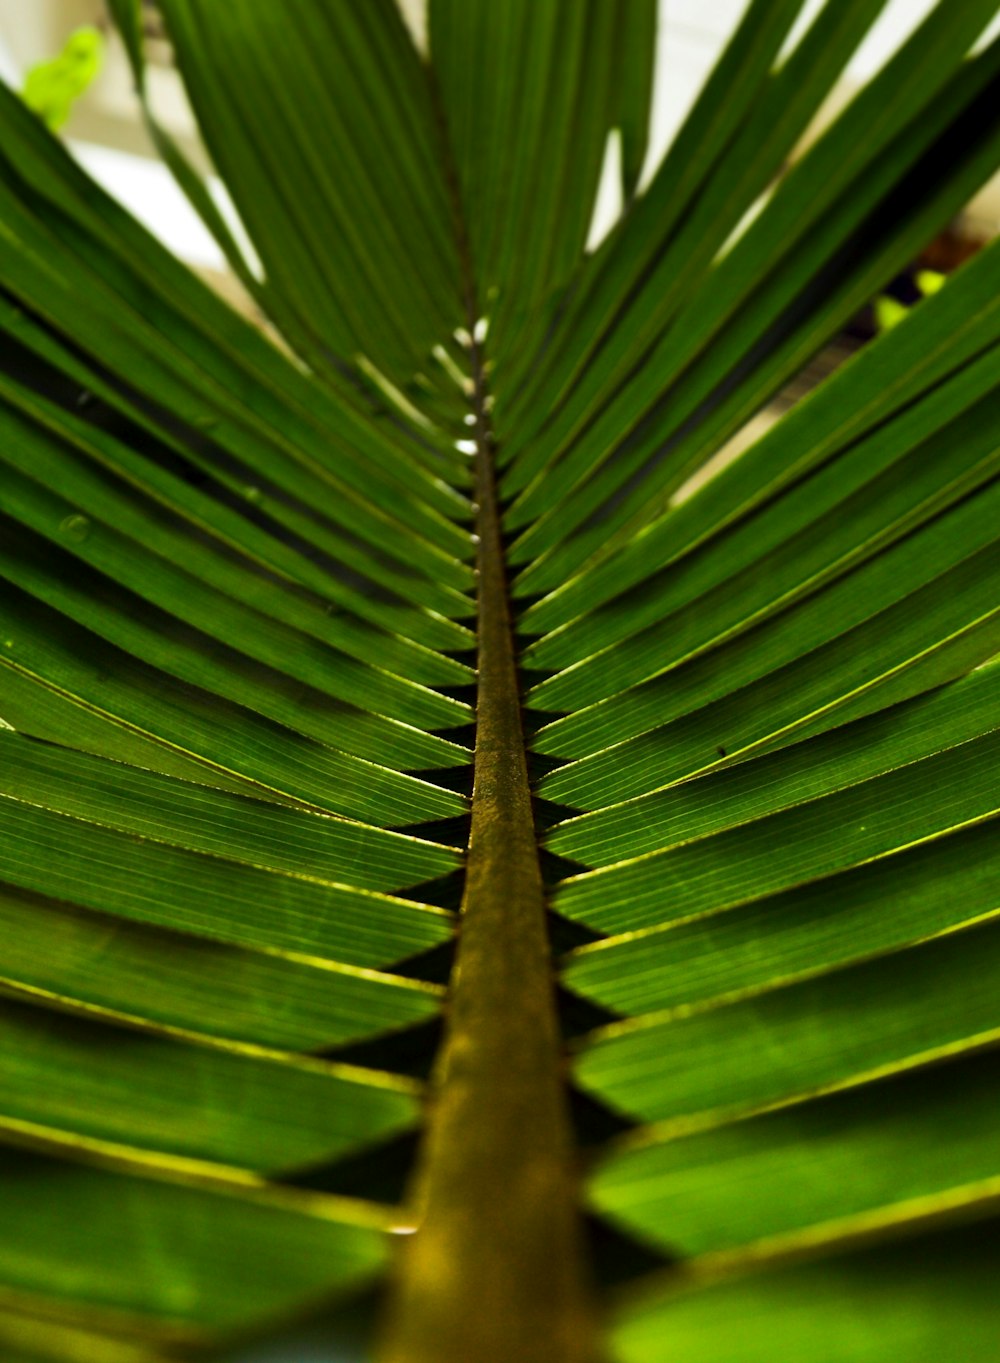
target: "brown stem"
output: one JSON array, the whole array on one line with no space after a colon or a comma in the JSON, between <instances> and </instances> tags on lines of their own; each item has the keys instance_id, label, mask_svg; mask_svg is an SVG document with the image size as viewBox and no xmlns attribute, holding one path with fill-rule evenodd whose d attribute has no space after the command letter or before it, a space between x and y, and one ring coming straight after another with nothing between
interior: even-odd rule
<instances>
[{"instance_id":1,"label":"brown stem","mask_svg":"<svg viewBox=\"0 0 1000 1363\"><path fill-rule=\"evenodd\" d=\"M583 1260L574 1159L545 918L545 905L531 805L503 551L480 356L473 348L476 387L479 611L479 685L471 836L457 961L451 987L448 1029L440 1060L414 1201L420 1229L404 1249L381 1356L382 1363L596 1363L600 1353Z\"/></svg>"}]
</instances>

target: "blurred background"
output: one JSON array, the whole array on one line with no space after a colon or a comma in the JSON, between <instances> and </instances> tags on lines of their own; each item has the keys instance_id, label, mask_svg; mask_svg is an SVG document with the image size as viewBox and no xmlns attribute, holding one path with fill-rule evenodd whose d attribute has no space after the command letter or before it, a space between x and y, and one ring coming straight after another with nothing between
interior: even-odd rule
<instances>
[{"instance_id":1,"label":"blurred background","mask_svg":"<svg viewBox=\"0 0 1000 1363\"><path fill-rule=\"evenodd\" d=\"M107 36L101 73L75 105L61 135L92 175L229 301L260 323L264 322L225 265L221 252L161 163L144 127L123 50L109 27L104 0L0 0L0 78L20 90L36 64L56 58L72 34L83 26L96 26ZM878 308L910 307L921 295L913 282L929 269L946 273L1000 231L1000 178L999 174L905 272L761 411L677 495L684 495L751 444L768 426L879 329ZM650 146L645 177L655 168L749 0L661 0ZM239 233L239 223L227 209L228 200L200 144L155 1L143 0L152 98L157 117L207 178L224 213ZM795 160L860 86L874 74L934 6L937 0L890 0L791 158ZM614 222L620 206L613 138L591 228L591 244L596 243ZM419 46L425 43L427 0L396 0ZM823 5L840 0L807 0L788 42L793 44ZM1000 14L980 40L980 46L1000 30Z\"/></svg>"},{"instance_id":2,"label":"blurred background","mask_svg":"<svg viewBox=\"0 0 1000 1363\"><path fill-rule=\"evenodd\" d=\"M89 91L80 99L64 132L75 153L90 171L184 259L211 272L222 272L221 254L158 161L143 127L121 47L112 39L107 46L103 71ZM658 66L650 165L658 159L696 94L725 37L744 10L747 0L661 0ZM57 55L75 28L106 23L103 0L0 0L0 77L19 89L34 64ZM929 10L935 0L893 0L857 54L810 136L814 136L825 120L876 69ZM193 122L153 3L146 3L149 52L154 63L153 92L157 111L191 156L205 164L196 140ZM975 238L1000 232L1000 176L970 205L961 227ZM610 176L595 215L594 237L605 231L617 208ZM425 0L400 0L401 7L419 40L423 32ZM801 21L805 25L824 0L806 4Z\"/></svg>"}]
</instances>

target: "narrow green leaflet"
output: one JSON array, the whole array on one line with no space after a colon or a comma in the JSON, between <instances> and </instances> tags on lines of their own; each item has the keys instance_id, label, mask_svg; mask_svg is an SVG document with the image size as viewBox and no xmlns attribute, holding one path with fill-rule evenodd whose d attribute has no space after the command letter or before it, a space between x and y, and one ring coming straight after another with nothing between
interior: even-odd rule
<instances>
[{"instance_id":1,"label":"narrow green leaflet","mask_svg":"<svg viewBox=\"0 0 1000 1363\"><path fill-rule=\"evenodd\" d=\"M66 502L11 474L5 488L5 502L59 544L47 550L47 574L27 569L39 540L7 524L7 543L22 550L16 559L9 553L0 561L8 577L133 654L164 663L168 671L346 751L407 770L460 764L466 755L460 747L415 730L456 727L468 719L468 707L343 658L336 658L320 645L284 632L239 603L231 603L182 569L172 568L107 524L80 515ZM174 633L169 661L157 656L143 640L143 629L125 621L140 614L136 597L148 603L144 623L151 623L158 634ZM213 659L205 659L204 639L214 636ZM383 723L360 713L364 708L384 717ZM105 597L99 611L88 603ZM99 570L91 575L77 559ZM302 683L297 695L288 682Z\"/></svg>"},{"instance_id":2,"label":"narrow green leaflet","mask_svg":"<svg viewBox=\"0 0 1000 1363\"><path fill-rule=\"evenodd\" d=\"M460 479L463 460L441 437L406 431L385 412L373 418L358 394L332 396L289 361L253 327L235 314L93 183L8 92L0 99L11 185L19 188L19 199L8 198L4 248L19 261L19 279L11 281L14 293L38 282L29 306L36 312L66 294L59 263L89 277L94 308L105 297L104 330L94 356L98 370L115 353L127 373L141 374L140 391L152 383L181 382L184 392L201 395L202 405L189 407L193 424L208 424L223 440L242 439L223 419L220 403L246 436L266 439L274 463L279 446L301 467L308 458L339 484L346 480L370 501L397 508L403 489L449 514L468 514L468 501L436 475L445 470ZM134 354L116 348L119 333L132 339ZM457 547L453 532L440 517L434 524ZM47 242L46 259L38 258L39 235ZM251 444L241 443L238 450L248 458ZM18 236L14 224L21 224L28 234ZM73 320L89 326L98 317Z\"/></svg>"},{"instance_id":3,"label":"narrow green leaflet","mask_svg":"<svg viewBox=\"0 0 1000 1363\"><path fill-rule=\"evenodd\" d=\"M5 886L0 889L0 920L4 933L0 964L3 993L46 1002L62 1009L210 1039L288 1050L319 1050L427 1021L438 1013L440 989L365 968L304 961L136 923Z\"/></svg>"},{"instance_id":4,"label":"narrow green leaflet","mask_svg":"<svg viewBox=\"0 0 1000 1363\"><path fill-rule=\"evenodd\" d=\"M764 1273L707 1286L704 1291L652 1293L624 1307L616 1323L615 1348L623 1363L658 1363L664 1356L664 1338L669 1333L671 1356L680 1363L725 1363L736 1357L743 1363L774 1363L776 1340L780 1340L782 1363L814 1363L819 1359L849 1359L854 1363L882 1363L888 1342L912 1363L934 1363L943 1357L987 1357L995 1336L996 1222L989 1221L938 1235L930 1233L888 1248L880 1245L842 1253L832 1260L778 1267Z\"/></svg>"},{"instance_id":5,"label":"narrow green leaflet","mask_svg":"<svg viewBox=\"0 0 1000 1363\"><path fill-rule=\"evenodd\" d=\"M413 539L417 558L452 585L463 588L471 584L471 571L454 560L469 548L469 536L439 512L423 508L416 499L393 487L394 478L367 471L355 456L328 468L330 454L315 455L323 436L286 400L267 405L268 390L253 391L254 375L251 366L230 361L226 351L197 334L169 296L163 297L133 268L122 264L103 242L52 208L36 218L9 192L4 207L5 231L0 240L0 259L16 281L16 294L47 322L64 314L73 297L73 277L86 278L92 307L79 323L76 344L99 355L102 365L115 365L119 383L158 405L161 425L166 411L201 435L202 459L234 488L255 486L279 515L286 499L311 511L317 542L338 546L360 533L386 558L385 539L392 524L398 535ZM454 513L466 509L447 498ZM342 529L325 529L324 522L331 522ZM46 243L43 251L36 244L40 235Z\"/></svg>"},{"instance_id":6,"label":"narrow green leaflet","mask_svg":"<svg viewBox=\"0 0 1000 1363\"><path fill-rule=\"evenodd\" d=\"M158 1319L180 1335L256 1321L306 1306L312 1299L357 1285L385 1262L385 1216L343 1209L340 1217L307 1215L293 1208L56 1161L35 1153L5 1149L0 1167L5 1212L0 1238L7 1287L21 1294L43 1294L55 1302L132 1319L133 1328ZM113 1221L106 1213L111 1204L116 1208Z\"/></svg>"},{"instance_id":7,"label":"narrow green leaflet","mask_svg":"<svg viewBox=\"0 0 1000 1363\"><path fill-rule=\"evenodd\" d=\"M478 286L476 305L482 315L489 315L499 357L505 357L516 343L523 315L533 305L543 304L578 264L590 223L578 206L593 203L610 128L624 124L628 179L634 183L644 144L653 53L654 7L646 3L628 5L624 16L593 0L555 0L546 6L515 0L501 6L466 5L457 0L431 0L430 45L445 115L454 134L452 146L467 223L470 255ZM627 75L623 73L621 43L632 60Z\"/></svg>"},{"instance_id":8,"label":"narrow green leaflet","mask_svg":"<svg viewBox=\"0 0 1000 1363\"><path fill-rule=\"evenodd\" d=\"M311 880L348 881L359 889L394 892L415 886L455 871L459 864L458 850L427 841L260 800L226 794L207 785L171 780L155 773L26 740L13 732L0 735L0 751L6 755L0 767L0 793L22 801L136 835L276 871L290 872Z\"/></svg>"},{"instance_id":9,"label":"narrow green leaflet","mask_svg":"<svg viewBox=\"0 0 1000 1363\"><path fill-rule=\"evenodd\" d=\"M840 602L856 593L860 606L866 599L877 606L889 599L877 583L880 576L923 549L931 560L935 534L913 531L913 521L963 497L977 482L988 483L1000 464L1000 427L990 431L983 412L975 410L963 433L973 435L961 444L970 462L980 455L982 462L968 475L962 465L952 471L956 483L942 492L932 484L930 498L914 512L905 494L899 496L901 519L886 533L882 528L895 509L892 498L876 485L842 510L852 529L845 535L834 515L764 561L752 562L743 582L723 581L714 593L708 593L629 640L621 641L613 659L601 654L577 666L562 679L540 684L534 694L540 708L573 710L595 705L724 643L794 603L795 595L819 594L814 610L832 620L849 619ZM838 566L864 555L873 557L882 548L880 561L853 573L837 588L823 590L832 573L827 565L839 548L842 557ZM920 449L921 461L909 486L919 498L922 469L932 466L940 477L941 461L931 462L941 446ZM806 623L809 607L788 613L806 647L815 639ZM984 490L979 504L988 515L996 495L996 485ZM885 548L886 538L910 530L907 543ZM857 543L874 521L872 541ZM737 677L739 645L731 650ZM877 498L878 512L868 515L873 497ZM761 633L776 638L782 626ZM956 441L963 435L962 430L947 432ZM754 642L746 640L744 651L749 654ZM948 534L950 517L940 529ZM567 722L559 732L571 730Z\"/></svg>"},{"instance_id":10,"label":"narrow green leaflet","mask_svg":"<svg viewBox=\"0 0 1000 1363\"><path fill-rule=\"evenodd\" d=\"M561 396L567 372L574 375L573 363L586 358L609 321L617 316L646 271L650 268L695 190L758 96L765 76L794 18L797 0L784 0L778 5L756 0L747 10L649 186L583 272L583 286L568 302L567 324L545 357L545 387ZM516 359L511 395L500 394L499 420L508 403L520 420L510 433L511 453L501 457L506 463L534 430L523 410L542 375L531 376L530 368ZM582 348L583 356L571 356L567 366L565 351ZM560 376L558 383L551 376L553 367ZM542 424L536 414L534 426Z\"/></svg>"},{"instance_id":11,"label":"narrow green leaflet","mask_svg":"<svg viewBox=\"0 0 1000 1363\"><path fill-rule=\"evenodd\" d=\"M9 1002L0 1002L2 1097L0 1101L0 1126L17 1138L64 1143L69 1151L95 1149L171 1169L187 1161L266 1172L317 1163L413 1122L417 1109L408 1095L332 1069L271 1061L190 1044ZM142 1089L142 1109L136 1109L135 1092Z\"/></svg>"},{"instance_id":12,"label":"narrow green leaflet","mask_svg":"<svg viewBox=\"0 0 1000 1363\"><path fill-rule=\"evenodd\" d=\"M321 809L384 826L418 824L464 813L465 798L431 783L346 754L189 683L134 657L8 583L0 601L3 670L10 666L186 754L192 754L227 773L239 773L267 792L276 791ZM151 629L148 611L138 610L129 622L161 660L174 664L168 636ZM51 565L47 555L35 548L30 565L47 574ZM205 656L209 668L215 664L209 651ZM0 671L0 715L3 693Z\"/></svg>"},{"instance_id":13,"label":"narrow green leaflet","mask_svg":"<svg viewBox=\"0 0 1000 1363\"><path fill-rule=\"evenodd\" d=\"M653 1013L612 1025L581 1046L576 1072L583 1085L634 1116L684 1125L722 1114L753 1110L992 1042L1000 1033L997 985L1000 974L1000 930L990 922L880 957L786 984L780 980L742 997L676 1013Z\"/></svg>"},{"instance_id":14,"label":"narrow green leaflet","mask_svg":"<svg viewBox=\"0 0 1000 1363\"><path fill-rule=\"evenodd\" d=\"M614 386L612 402L588 431L574 458L560 467L564 495L558 520L551 512L534 520L511 551L519 563L529 561L514 590L520 596L553 589L595 555L623 545L683 482L853 315L882 280L899 270L996 166L996 124L983 122L996 107L990 93L1000 55L997 45L939 96L935 112L914 122L896 156L887 151L883 163L864 170L858 195L846 194L805 245L812 259L790 250L759 297L748 300L722 332L695 358L704 309L697 307L697 319L681 318L636 372L629 387ZM831 282L822 306L802 320L795 301L814 274ZM887 178L902 173L897 210L883 217L876 212ZM771 251L779 226L764 212L750 231L767 229L765 247ZM926 174L949 176L932 202L920 190ZM735 373L742 381L719 407L713 399L723 381ZM659 376L683 370L667 397ZM658 402L633 429L638 414L652 400ZM928 51L923 61L937 66L937 51ZM745 261L751 280L759 277L752 264ZM943 122L948 131L935 142ZM746 371L757 355L763 360Z\"/></svg>"},{"instance_id":15,"label":"narrow green leaflet","mask_svg":"<svg viewBox=\"0 0 1000 1363\"><path fill-rule=\"evenodd\" d=\"M134 921L175 928L220 941L372 966L384 965L445 939L449 932L449 914L356 888L287 874L150 841L11 799L4 807L5 834L0 873L11 884L117 914Z\"/></svg>"},{"instance_id":16,"label":"narrow green leaflet","mask_svg":"<svg viewBox=\"0 0 1000 1363\"><path fill-rule=\"evenodd\" d=\"M167 0L162 9L205 140L252 237L265 274L318 344L348 360L360 349L396 380L409 378L435 345L463 320L454 244L428 92L419 79L415 51L403 38L401 17L390 0L378 0L366 22L356 6L333 7L312 1L301 9L291 30L274 8L258 0L243 0L222 12L182 0ZM397 173L391 177L378 173L388 146L397 161ZM323 143L309 134L316 125L327 129ZM422 262L420 271L406 268L412 253Z\"/></svg>"},{"instance_id":17,"label":"narrow green leaflet","mask_svg":"<svg viewBox=\"0 0 1000 1363\"><path fill-rule=\"evenodd\" d=\"M910 450L995 387L1000 361L994 348L1000 324L995 298L1000 269L1000 251L986 249L902 325L877 341L878 365L865 353L848 363L771 428L764 437L691 496L670 509L604 562L567 582L524 612L525 627L536 633L551 630L675 563L716 535L726 535L749 511L759 514L746 524L758 526L771 498L789 488L784 500L774 501L768 521L782 530L797 480L839 455L825 483L846 493L850 487L850 461L854 442L867 435L872 477L877 476L879 460ZM619 602L624 624L631 627L630 600ZM875 429L882 430L887 448L873 449ZM561 660L538 651L538 660L548 666ZM759 528L761 548L770 541L766 530ZM823 495L817 491L818 511L823 507Z\"/></svg>"},{"instance_id":18,"label":"narrow green leaflet","mask_svg":"<svg viewBox=\"0 0 1000 1363\"><path fill-rule=\"evenodd\" d=\"M995 820L925 842L882 859L738 906L718 918L713 915L606 939L591 948L583 948L567 962L567 982L613 1009L632 1014L659 1008L682 1008L714 998L735 996L926 938L995 914L1000 906L995 880L997 825Z\"/></svg>"},{"instance_id":19,"label":"narrow green leaflet","mask_svg":"<svg viewBox=\"0 0 1000 1363\"><path fill-rule=\"evenodd\" d=\"M604 931L624 932L719 912L915 845L927 839L1000 813L1000 797L993 775L1000 753L1000 733L994 732L846 789L661 852L652 852L564 882L555 901L558 910Z\"/></svg>"},{"instance_id":20,"label":"narrow green leaflet","mask_svg":"<svg viewBox=\"0 0 1000 1363\"><path fill-rule=\"evenodd\" d=\"M454 659L390 631L393 626L419 631L421 625L435 635L433 617L418 614L401 602L394 608L346 587L313 565L310 585L334 596L335 602L311 595L280 570L306 572L304 561L271 539L263 528L184 482L183 478L151 463L141 452L23 387L0 383L4 396L20 411L4 411L1 419L11 436L4 449L4 462L35 480L59 488L75 515L112 524L131 546L137 541L186 572L188 590L194 590L193 576L226 595L226 611L259 621L260 647L268 647L271 631L285 642L289 665L316 654L313 639L341 652L426 685L467 684L472 671ZM55 529L56 540L79 554L87 554L91 535L69 537ZM41 532L53 534L53 519L38 513L32 523ZM387 624L381 629L362 613L376 610ZM450 644L460 647L465 641L459 626ZM29 507L41 495L34 489L26 489ZM7 473L5 487L13 497L13 472ZM38 424L28 425L19 412L28 411ZM326 685L337 679L327 665Z\"/></svg>"},{"instance_id":21,"label":"narrow green leaflet","mask_svg":"<svg viewBox=\"0 0 1000 1363\"><path fill-rule=\"evenodd\" d=\"M34 382L49 384L77 407L74 413L25 392L24 387L4 384L4 397L41 418L47 427L72 438L73 453L65 458L75 469L64 475L76 497L87 498L87 474L79 469L81 454L96 460L106 480L119 478L157 506L195 527L194 545L191 533L179 530L186 552L214 564L204 575L217 581L219 552L231 561L235 550L253 576L277 578L277 587L267 593L271 612L282 609L281 598L293 597L314 621L317 610L403 635L431 649L466 647L473 635L455 620L412 605L383 584L356 579L349 557L332 572L328 563L268 518L264 519L244 487L234 497L188 458L189 447L157 430L136 406L128 406L117 416L113 390L81 365L17 309L4 316L17 337L27 335L32 351L65 371L70 388L54 369L44 368ZM102 427L120 423L134 445L108 435ZM260 588L241 573L240 592L259 598ZM468 602L456 592L450 610L467 614ZM85 394L83 409L92 413L90 424L81 423L78 410ZM66 451L62 443L46 442L50 459L54 448ZM455 680L454 659L451 664L448 680ZM135 513L133 508L123 516L126 523ZM389 661L388 650L378 661Z\"/></svg>"},{"instance_id":22,"label":"narrow green leaflet","mask_svg":"<svg viewBox=\"0 0 1000 1363\"><path fill-rule=\"evenodd\" d=\"M657 27L657 8L655 0L636 0L616 15L617 70L612 76L612 124L617 126L621 140L622 191L626 199L632 199L637 192L648 150L651 100L654 86L654 46Z\"/></svg>"},{"instance_id":23,"label":"narrow green leaflet","mask_svg":"<svg viewBox=\"0 0 1000 1363\"><path fill-rule=\"evenodd\" d=\"M837 710L865 691L892 684L964 635L979 641L977 663L994 655L998 644L996 606L989 587L999 561L995 545L972 555L934 580L826 642L820 632L836 629L836 617L815 612L815 648L766 672L772 642L781 660L782 619L761 634L759 652L736 643L719 654L694 661L680 678L650 685L626 696L606 729L592 716L592 733L587 736L577 724L578 739L599 751L547 777L541 788L545 796L579 807L608 805L669 784L769 741L794 742L796 729L819 716L831 727L844 717ZM734 652L753 669L746 685L735 691L723 668ZM713 688L725 693L706 705L693 699L712 672L719 677ZM844 590L838 594L848 616L864 609L863 600ZM893 594L904 587L902 580L887 574L883 584ZM615 744L612 723L627 730ZM541 752L556 747L539 738ZM628 728L641 733L628 739Z\"/></svg>"},{"instance_id":24,"label":"narrow green leaflet","mask_svg":"<svg viewBox=\"0 0 1000 1363\"><path fill-rule=\"evenodd\" d=\"M789 257L788 243L782 241L780 251L773 233L782 223L784 203L796 202L793 231L804 234L855 175L861 186L864 169L900 136L919 110L924 116L923 136L913 147L926 147L941 130L941 118L958 110L935 98L952 77L946 53L954 58L967 51L990 17L992 6L986 1L961 9L939 5L895 59L895 67L872 82L811 152L716 269L707 269L712 254L699 258L700 240L686 241L672 258L674 287L665 296L657 290L636 294L631 328L623 328L621 314L597 364L602 399L614 393L613 376L627 376L666 322L691 321L691 327L667 329L657 359L672 353L674 375L696 352L698 342L717 324L716 306L732 313L747 294L757 288L771 266ZM838 51L837 44L825 52L823 40L840 24L857 41L872 17L870 9L851 5L821 16L815 34L818 44L807 37L785 67L784 75L794 77L796 65L816 63L820 82L833 80L828 56ZM801 6L786 6L762 5L757 37L766 30L769 43L764 59L772 58ZM885 165L879 192L884 196L892 177L906 168L906 142L901 141L894 160ZM857 211L865 204L863 192L841 198L837 211ZM743 198L723 232L727 235L756 195ZM764 125L788 114L788 105L778 102L763 119ZM746 154L725 169L729 176L747 174ZM695 296L677 316L676 290ZM690 276L676 280L678 266L691 258L693 267ZM810 198L804 210L797 189L807 181ZM976 81L966 81L963 99L972 100L976 93ZM766 87L782 76L760 86L762 102L766 108L771 91ZM592 401L596 385L593 378L580 389ZM627 249L628 225L616 246L623 254ZM842 37L838 49L841 61L851 54ZM723 244L724 237L708 244L711 254ZM743 62L753 58L743 56L734 40L732 49ZM651 311L659 326L651 329L646 319ZM660 172L669 183L669 160ZM755 18L752 10L743 21L749 27ZM894 97L890 103L883 96L890 88ZM863 128L869 136L859 141L858 132ZM825 88L819 83L812 87L814 92ZM745 273L751 261L757 268ZM555 443L552 454L563 447Z\"/></svg>"},{"instance_id":25,"label":"narrow green leaflet","mask_svg":"<svg viewBox=\"0 0 1000 1363\"><path fill-rule=\"evenodd\" d=\"M964 400L975 380L992 389L1000 372L1000 353L993 348L914 408L864 439L728 531L702 545L675 567L661 569L652 581L630 590L594 613L583 616L529 648L525 657L534 665L553 666L583 654L570 683L583 683L583 673L616 663L621 680L644 680L669 660L692 653L743 630L880 551L996 475L1000 442L1000 410L993 390L927 438L932 403L939 411ZM734 582L737 565L753 566ZM915 446L909 443L918 427L923 438Z\"/></svg>"},{"instance_id":26,"label":"narrow green leaflet","mask_svg":"<svg viewBox=\"0 0 1000 1363\"><path fill-rule=\"evenodd\" d=\"M827 1223L828 1235L848 1229L837 1224L881 1213L887 1221L919 1203L961 1206L962 1201L1000 1192L1000 1152L996 1106L991 1099L997 1080L997 1056L992 1053L845 1091L675 1139L658 1142L655 1127L644 1133L646 1142L611 1158L599 1171L591 1189L596 1205L620 1222L663 1243L665 1249L690 1255L724 1251L758 1240L790 1234Z\"/></svg>"},{"instance_id":27,"label":"narrow green leaflet","mask_svg":"<svg viewBox=\"0 0 1000 1363\"><path fill-rule=\"evenodd\" d=\"M693 783L683 783L610 809L566 821L550 832L546 846L560 855L593 868L675 847L854 785L995 729L1000 722L1000 670L992 662L950 686L930 691L852 724L847 724L754 761L723 768Z\"/></svg>"}]
</instances>

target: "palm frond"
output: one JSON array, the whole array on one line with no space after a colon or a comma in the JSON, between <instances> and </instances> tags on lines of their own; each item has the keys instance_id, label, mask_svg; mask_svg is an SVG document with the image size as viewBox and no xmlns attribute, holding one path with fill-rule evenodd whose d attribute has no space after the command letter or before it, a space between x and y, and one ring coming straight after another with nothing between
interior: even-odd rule
<instances>
[{"instance_id":1,"label":"palm frond","mask_svg":"<svg viewBox=\"0 0 1000 1363\"><path fill-rule=\"evenodd\" d=\"M225 198L156 121L139 0L110 3L153 138L268 326L241 319L97 187L14 93L0 88L0 813L0 1341L13 1363L152 1363L251 1355L259 1343L361 1352L353 1310L383 1363L594 1363L926 1360L990 1355L999 1168L994 1103L1000 972L996 856L1000 526L1000 244L989 247L734 457L727 443L954 215L1000 163L1000 39L982 40L997 0L939 3L805 153L798 151L885 0L831 0L803 27L802 0L752 0L663 160L647 163L657 6L650 0L430 0L428 55L417 51L392 0L159 1L166 32ZM595 249L586 244L609 145L617 149L623 211Z\"/></svg>"}]
</instances>

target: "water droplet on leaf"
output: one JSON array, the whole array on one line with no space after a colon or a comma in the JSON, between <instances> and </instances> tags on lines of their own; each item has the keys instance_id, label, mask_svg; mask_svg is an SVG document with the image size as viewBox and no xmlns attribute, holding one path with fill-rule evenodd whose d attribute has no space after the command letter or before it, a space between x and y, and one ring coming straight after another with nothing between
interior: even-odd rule
<instances>
[{"instance_id":1,"label":"water droplet on leaf","mask_svg":"<svg viewBox=\"0 0 1000 1363\"><path fill-rule=\"evenodd\" d=\"M59 528L62 535L74 542L84 542L88 537L91 530L91 523L87 517L79 514L75 514L65 518L61 523Z\"/></svg>"}]
</instances>

